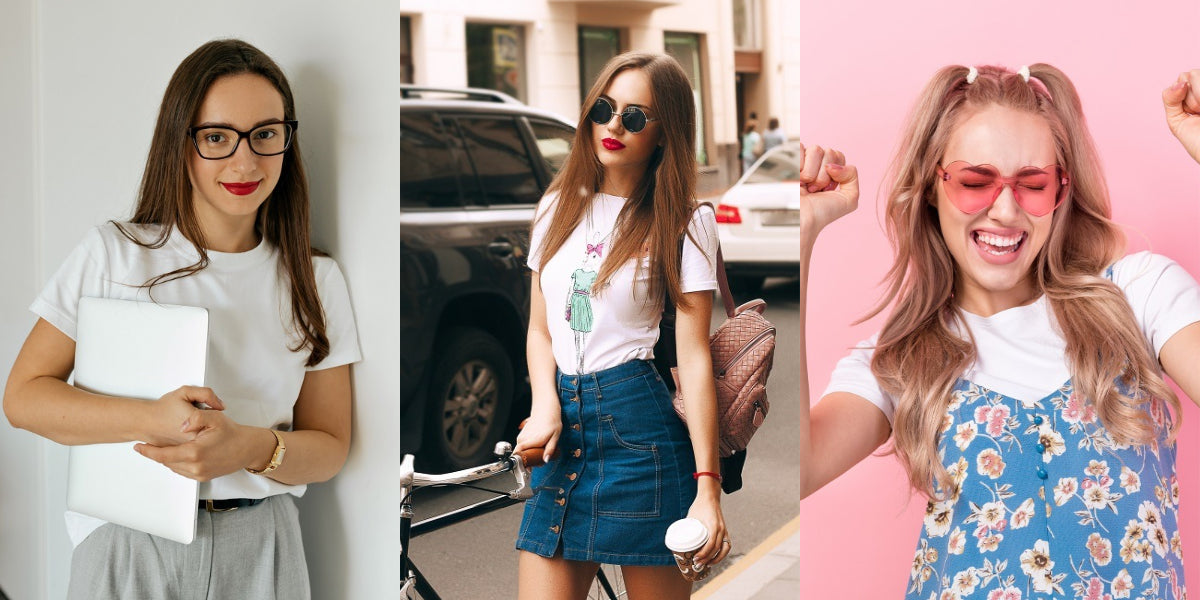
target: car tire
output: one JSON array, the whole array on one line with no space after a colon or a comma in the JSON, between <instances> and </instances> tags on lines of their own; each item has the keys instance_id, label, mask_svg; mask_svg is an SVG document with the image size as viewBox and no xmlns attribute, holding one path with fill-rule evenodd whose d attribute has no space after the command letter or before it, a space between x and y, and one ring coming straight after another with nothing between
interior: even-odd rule
<instances>
[{"instance_id":1,"label":"car tire","mask_svg":"<svg viewBox=\"0 0 1200 600\"><path fill-rule=\"evenodd\" d=\"M756 296L762 292L765 279L763 276L756 276L743 275L728 277L730 288L737 298L742 299L742 301L748 300L752 296Z\"/></svg>"},{"instance_id":2,"label":"car tire","mask_svg":"<svg viewBox=\"0 0 1200 600\"><path fill-rule=\"evenodd\" d=\"M428 389L430 402L426 411L426 430L422 453L447 470L458 470L480 465L492 459L494 447L504 433L512 404L514 372L510 358L504 346L493 336L482 330L474 328L455 328L446 332L435 348L436 363L433 368Z\"/></svg>"}]
</instances>

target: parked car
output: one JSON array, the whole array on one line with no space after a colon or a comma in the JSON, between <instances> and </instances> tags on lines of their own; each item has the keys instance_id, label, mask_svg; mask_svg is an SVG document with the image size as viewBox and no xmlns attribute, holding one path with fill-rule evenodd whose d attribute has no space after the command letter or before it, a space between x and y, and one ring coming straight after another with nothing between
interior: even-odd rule
<instances>
[{"instance_id":1,"label":"parked car","mask_svg":"<svg viewBox=\"0 0 1200 600\"><path fill-rule=\"evenodd\" d=\"M724 259L731 286L741 292L757 293L766 277L798 277L801 249L799 230L800 185L798 177L803 167L802 146L795 142L789 142L767 151L721 198L716 210L716 220Z\"/></svg>"},{"instance_id":2,"label":"parked car","mask_svg":"<svg viewBox=\"0 0 1200 600\"><path fill-rule=\"evenodd\" d=\"M530 287L526 258L529 227L537 203L569 151L575 127L561 117L525 105L502 93L476 89L438 89L401 85L400 195L401 215L401 452L415 454L422 463L450 470L486 463L499 437L511 430L510 415L529 413L528 387L524 355Z\"/></svg>"}]
</instances>

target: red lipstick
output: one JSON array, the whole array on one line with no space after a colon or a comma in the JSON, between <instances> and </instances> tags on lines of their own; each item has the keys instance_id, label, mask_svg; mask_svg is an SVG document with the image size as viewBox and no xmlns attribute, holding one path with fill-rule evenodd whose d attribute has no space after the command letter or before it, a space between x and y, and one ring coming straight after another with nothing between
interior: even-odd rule
<instances>
[{"instance_id":1,"label":"red lipstick","mask_svg":"<svg viewBox=\"0 0 1200 600\"><path fill-rule=\"evenodd\" d=\"M612 138L602 138L602 144L604 148L610 151L616 151L625 148L625 145L618 141Z\"/></svg>"},{"instance_id":2,"label":"red lipstick","mask_svg":"<svg viewBox=\"0 0 1200 600\"><path fill-rule=\"evenodd\" d=\"M221 185L229 192L236 195L247 195L253 193L259 186L261 182L231 183L222 182Z\"/></svg>"}]
</instances>

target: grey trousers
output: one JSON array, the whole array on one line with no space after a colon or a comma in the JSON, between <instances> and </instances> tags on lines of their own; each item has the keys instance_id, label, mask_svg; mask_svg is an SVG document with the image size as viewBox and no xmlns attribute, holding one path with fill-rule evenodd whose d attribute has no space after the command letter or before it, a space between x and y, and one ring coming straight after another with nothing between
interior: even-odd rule
<instances>
[{"instance_id":1,"label":"grey trousers","mask_svg":"<svg viewBox=\"0 0 1200 600\"><path fill-rule=\"evenodd\" d=\"M263 504L221 513L198 512L196 539L189 546L109 523L94 531L73 551L68 600L223 600L310 599L310 589L296 506L290 494L269 497Z\"/></svg>"}]
</instances>

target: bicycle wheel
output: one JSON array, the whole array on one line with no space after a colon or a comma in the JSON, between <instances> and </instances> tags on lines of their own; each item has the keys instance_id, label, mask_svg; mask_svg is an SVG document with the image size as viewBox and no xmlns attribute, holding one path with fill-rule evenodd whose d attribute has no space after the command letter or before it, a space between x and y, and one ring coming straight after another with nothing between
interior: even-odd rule
<instances>
[{"instance_id":1,"label":"bicycle wheel","mask_svg":"<svg viewBox=\"0 0 1200 600\"><path fill-rule=\"evenodd\" d=\"M587 600L619 600L627 598L627 592L620 567L605 564L600 567L598 575L592 582L588 592ZM605 587L606 582L610 589Z\"/></svg>"}]
</instances>

